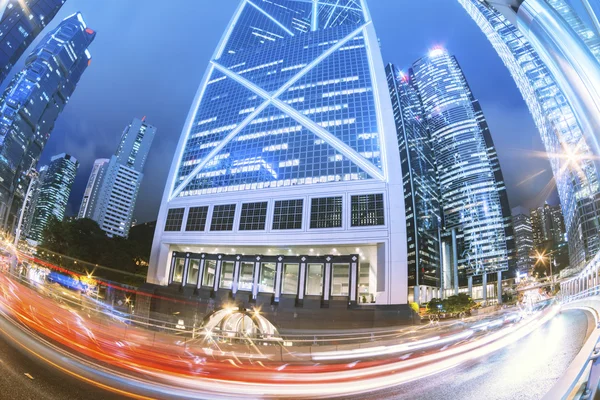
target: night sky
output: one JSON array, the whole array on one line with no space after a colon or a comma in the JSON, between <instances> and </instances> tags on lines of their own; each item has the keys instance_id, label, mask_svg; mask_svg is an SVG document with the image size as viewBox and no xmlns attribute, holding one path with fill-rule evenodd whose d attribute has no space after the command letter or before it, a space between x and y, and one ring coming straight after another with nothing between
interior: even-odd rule
<instances>
[{"instance_id":1,"label":"night sky","mask_svg":"<svg viewBox=\"0 0 600 400\"><path fill-rule=\"evenodd\" d=\"M194 96L210 58L237 5L238 0L68 0L47 29L52 29L65 17L77 11L82 13L89 27L97 31L96 39L90 47L93 59L57 123L43 154L40 165L49 161L51 156L66 152L76 157L81 163L66 213L73 214L77 212L95 158L109 157L115 150L123 130L133 117L147 116L147 121L158 128L145 168L145 174L134 215L139 222L156 219L167 175L180 134ZM549 163L546 159L531 157L532 151L543 151L540 138L523 100L507 70L485 37L456 0L370 0L368 3L381 44L384 60L404 69L435 45L441 45L457 56L473 92L480 101L488 122L499 155L511 206L533 207L542 204L548 198L549 202L556 203Z\"/></svg>"}]
</instances>

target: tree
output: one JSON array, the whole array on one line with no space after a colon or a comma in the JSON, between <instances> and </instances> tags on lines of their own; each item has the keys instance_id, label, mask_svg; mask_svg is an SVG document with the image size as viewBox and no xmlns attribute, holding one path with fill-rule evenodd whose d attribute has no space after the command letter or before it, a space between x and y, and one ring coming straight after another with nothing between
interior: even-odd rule
<instances>
[{"instance_id":1,"label":"tree","mask_svg":"<svg viewBox=\"0 0 600 400\"><path fill-rule=\"evenodd\" d=\"M444 308L443 302L442 299L438 298L432 298L429 302L427 306L427 312L430 314L437 314L441 312Z\"/></svg>"}]
</instances>

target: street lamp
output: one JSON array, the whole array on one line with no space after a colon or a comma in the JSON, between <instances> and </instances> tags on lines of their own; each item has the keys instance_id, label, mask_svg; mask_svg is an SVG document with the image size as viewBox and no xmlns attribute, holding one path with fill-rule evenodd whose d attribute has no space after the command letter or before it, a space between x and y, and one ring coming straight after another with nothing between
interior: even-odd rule
<instances>
[{"instance_id":1,"label":"street lamp","mask_svg":"<svg viewBox=\"0 0 600 400\"><path fill-rule=\"evenodd\" d=\"M545 258L548 257L549 261L549 265L551 280L551 285L552 293L554 294L555 285L554 280L553 267L552 269L553 261L552 252L548 252L548 254L544 253L541 253L537 252L537 261L543 263L541 264L545 265Z\"/></svg>"}]
</instances>

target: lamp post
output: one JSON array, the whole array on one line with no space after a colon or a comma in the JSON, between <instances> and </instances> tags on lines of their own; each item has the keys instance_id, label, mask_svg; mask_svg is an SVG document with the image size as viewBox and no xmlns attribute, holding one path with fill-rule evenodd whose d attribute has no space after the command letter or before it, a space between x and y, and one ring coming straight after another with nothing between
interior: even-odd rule
<instances>
[{"instance_id":1,"label":"lamp post","mask_svg":"<svg viewBox=\"0 0 600 400\"><path fill-rule=\"evenodd\" d=\"M553 252L550 252L546 254L544 253L540 254L538 251L537 255L537 259L539 263L540 262L545 265L545 259L547 255L549 262L550 275L551 281L551 285L552 293L554 293L555 287L554 277L552 265L555 260L553 257Z\"/></svg>"}]
</instances>

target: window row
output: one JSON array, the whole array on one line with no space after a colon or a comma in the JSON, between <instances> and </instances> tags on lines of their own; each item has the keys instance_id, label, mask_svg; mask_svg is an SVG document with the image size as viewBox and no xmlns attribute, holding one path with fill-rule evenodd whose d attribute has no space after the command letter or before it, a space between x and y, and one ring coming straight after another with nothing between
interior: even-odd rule
<instances>
[{"instance_id":1,"label":"window row","mask_svg":"<svg viewBox=\"0 0 600 400\"><path fill-rule=\"evenodd\" d=\"M351 195L351 209L350 222L352 227L377 226L385 224L383 194ZM312 198L310 210L310 229L329 228L337 228L342 227L343 196L338 196L322 198ZM294 199L292 200L275 200L273 213L272 230L302 229L304 199ZM242 204L238 230L243 231L249 231L266 230L268 201ZM210 231L233 231L237 204L214 205L210 223ZM190 207L184 231L204 231L208 217L209 206ZM164 231L181 231L186 208L174 208L168 210Z\"/></svg>"},{"instance_id":2,"label":"window row","mask_svg":"<svg viewBox=\"0 0 600 400\"><path fill-rule=\"evenodd\" d=\"M187 271L186 282L184 283L185 258L177 257L174 262L171 282L198 287L215 288L215 279L218 279L218 289L233 289L234 279L235 261L221 261L220 273L217 277L217 260L205 260L201 277L200 274L200 259L190 259ZM323 263L306 263L306 276L303 289L305 295L314 296L323 296L324 280L325 267ZM350 292L351 272L349 263L332 263L331 296L348 296ZM283 263L282 269L280 293L286 295L298 295L300 287L300 263ZM263 262L259 264L257 293L275 293L277 269L275 262ZM248 261L240 261L239 276L237 282L237 291L253 291L255 263Z\"/></svg>"}]
</instances>

